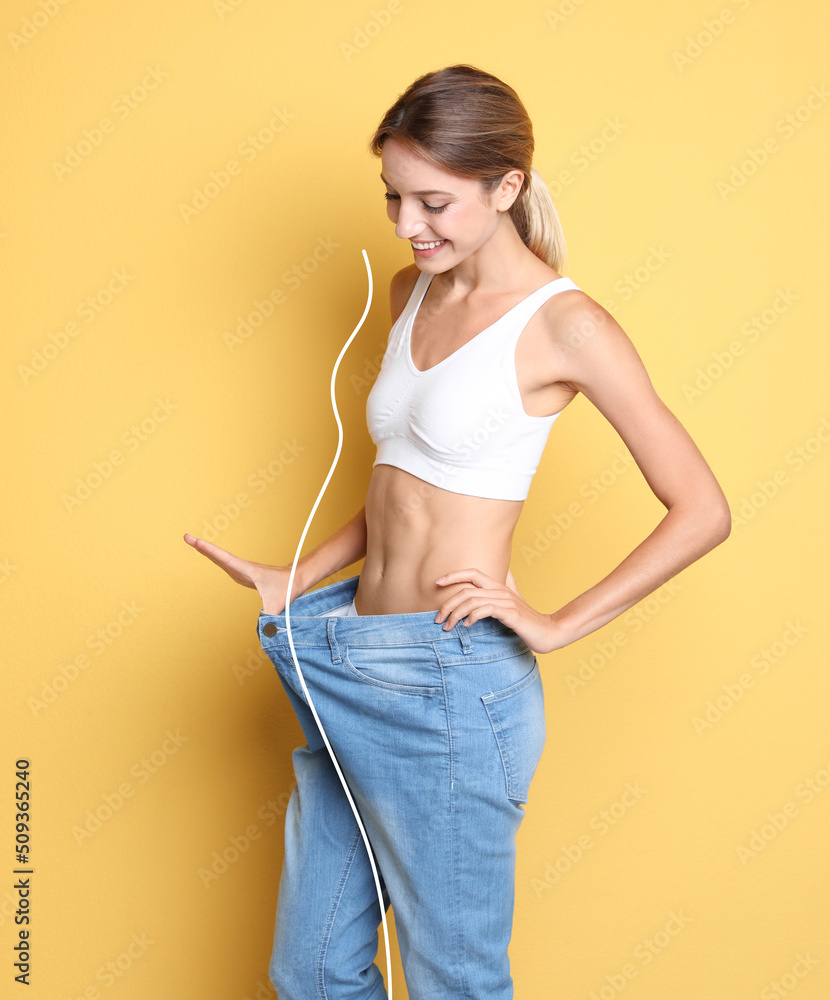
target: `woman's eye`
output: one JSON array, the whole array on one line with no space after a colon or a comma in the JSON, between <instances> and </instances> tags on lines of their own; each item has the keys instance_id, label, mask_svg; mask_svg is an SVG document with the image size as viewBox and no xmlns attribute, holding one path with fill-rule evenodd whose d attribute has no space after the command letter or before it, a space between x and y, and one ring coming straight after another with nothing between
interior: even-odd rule
<instances>
[{"instance_id":1,"label":"woman's eye","mask_svg":"<svg viewBox=\"0 0 830 1000\"><path fill-rule=\"evenodd\" d=\"M442 206L438 207L429 205L424 202L423 204L426 210L433 213L439 213L445 210L446 206ZM391 194L385 191L384 196L386 200L399 200L400 196Z\"/></svg>"}]
</instances>

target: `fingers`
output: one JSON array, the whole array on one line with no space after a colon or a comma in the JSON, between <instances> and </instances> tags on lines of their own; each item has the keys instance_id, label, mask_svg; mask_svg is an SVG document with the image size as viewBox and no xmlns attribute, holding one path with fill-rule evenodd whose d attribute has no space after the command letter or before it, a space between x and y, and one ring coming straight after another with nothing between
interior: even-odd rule
<instances>
[{"instance_id":1,"label":"fingers","mask_svg":"<svg viewBox=\"0 0 830 1000\"><path fill-rule=\"evenodd\" d=\"M483 607L487 602L504 607L511 607L513 594L503 586L498 589L472 588L465 588L457 592L447 599L440 607L435 619L435 623L441 623L446 617L445 630L453 627L455 623L463 618L471 611ZM485 617L493 612L486 612L477 617Z\"/></svg>"},{"instance_id":2,"label":"fingers","mask_svg":"<svg viewBox=\"0 0 830 1000\"><path fill-rule=\"evenodd\" d=\"M261 565L240 558L213 543L186 533L185 540L234 579L234 581L248 587L255 587L254 576L262 569Z\"/></svg>"},{"instance_id":3,"label":"fingers","mask_svg":"<svg viewBox=\"0 0 830 1000\"><path fill-rule=\"evenodd\" d=\"M215 544L186 532L184 535L184 539L187 543L201 551L205 552L209 550L224 551L217 546Z\"/></svg>"},{"instance_id":4,"label":"fingers","mask_svg":"<svg viewBox=\"0 0 830 1000\"><path fill-rule=\"evenodd\" d=\"M198 538L185 532L184 539L200 552L221 565L239 559L228 551L204 539Z\"/></svg>"},{"instance_id":5,"label":"fingers","mask_svg":"<svg viewBox=\"0 0 830 1000\"><path fill-rule=\"evenodd\" d=\"M452 571L448 573L436 580L436 584L443 585L464 581L469 581L478 586L497 583L493 578L485 574L476 567Z\"/></svg>"},{"instance_id":6,"label":"fingers","mask_svg":"<svg viewBox=\"0 0 830 1000\"><path fill-rule=\"evenodd\" d=\"M451 630L460 620L466 625L470 625L479 620L486 617L495 617L507 624L502 615L513 611L513 604L496 596L483 601L483 594L480 590L476 595L460 603L451 610L443 626L444 630ZM440 617L436 621L441 621Z\"/></svg>"},{"instance_id":7,"label":"fingers","mask_svg":"<svg viewBox=\"0 0 830 1000\"><path fill-rule=\"evenodd\" d=\"M209 543L200 540L194 547L215 564L226 570L230 568L230 559L227 555L223 555L217 552L213 552L206 547Z\"/></svg>"},{"instance_id":8,"label":"fingers","mask_svg":"<svg viewBox=\"0 0 830 1000\"><path fill-rule=\"evenodd\" d=\"M473 600L473 607L485 596L505 596L506 586L474 567L449 572L435 582L440 585L444 585L466 581L470 582L473 586L463 588L452 595L448 600L441 604L435 622L440 624L449 613L453 618L445 624L445 629L449 630L462 617L472 608L468 601ZM462 615L457 613L459 607L467 608ZM467 598L467 604L461 604Z\"/></svg>"}]
</instances>

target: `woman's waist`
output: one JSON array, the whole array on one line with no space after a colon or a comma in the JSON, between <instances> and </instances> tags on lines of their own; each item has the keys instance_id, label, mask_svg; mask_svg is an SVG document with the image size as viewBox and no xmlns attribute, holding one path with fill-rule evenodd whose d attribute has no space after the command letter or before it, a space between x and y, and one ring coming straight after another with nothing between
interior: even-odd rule
<instances>
[{"instance_id":1,"label":"woman's waist","mask_svg":"<svg viewBox=\"0 0 830 1000\"><path fill-rule=\"evenodd\" d=\"M276 616L260 610L257 631L264 648L282 649L285 657L290 658L289 648L293 644L299 650L306 646L330 646L334 662L339 662L347 647L374 645L391 646L417 644L433 645L436 641L447 642L443 655L451 658L453 646L458 657L468 663L476 658L462 655L473 653L492 660L492 652L504 657L526 652L529 647L514 631L496 618L486 617L466 626L460 620L451 631L434 621L436 605L428 610L378 612L366 611L354 617L342 616L342 608L355 597L363 575L359 574L305 592L291 601L289 609Z\"/></svg>"},{"instance_id":2,"label":"woman's waist","mask_svg":"<svg viewBox=\"0 0 830 1000\"><path fill-rule=\"evenodd\" d=\"M460 545L449 542L419 545L417 538L409 538L406 545L397 544L389 549L373 545L369 539L355 598L355 607L359 615L376 615L436 611L448 597L470 585L470 580L438 586L437 579L450 571L469 569L477 569L501 583L506 581L510 558L510 546L502 544L496 545L494 539L482 539L478 544Z\"/></svg>"},{"instance_id":3,"label":"woman's waist","mask_svg":"<svg viewBox=\"0 0 830 1000\"><path fill-rule=\"evenodd\" d=\"M366 554L355 599L358 614L397 614L435 610L451 595L470 583L462 582L437 586L437 579L451 570L476 568L500 582L505 582L509 566L513 533L524 502L497 500L460 494L438 487L394 466L379 464L374 467L366 498Z\"/></svg>"}]
</instances>

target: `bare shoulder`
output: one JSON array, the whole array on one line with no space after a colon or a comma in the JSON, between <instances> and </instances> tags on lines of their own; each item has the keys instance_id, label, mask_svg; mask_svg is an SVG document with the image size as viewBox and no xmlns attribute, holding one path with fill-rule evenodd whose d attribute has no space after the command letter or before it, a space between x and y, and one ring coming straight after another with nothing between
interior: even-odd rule
<instances>
[{"instance_id":1,"label":"bare shoulder","mask_svg":"<svg viewBox=\"0 0 830 1000\"><path fill-rule=\"evenodd\" d=\"M557 371L576 388L584 392L590 383L603 375L612 377L624 367L642 367L642 363L630 338L608 310L581 289L569 289L549 298L539 311L547 343L555 355Z\"/></svg>"},{"instance_id":2,"label":"bare shoulder","mask_svg":"<svg viewBox=\"0 0 830 1000\"><path fill-rule=\"evenodd\" d=\"M393 324L400 315L415 286L421 272L415 264L410 264L396 272L391 279L389 296L392 322Z\"/></svg>"}]
</instances>

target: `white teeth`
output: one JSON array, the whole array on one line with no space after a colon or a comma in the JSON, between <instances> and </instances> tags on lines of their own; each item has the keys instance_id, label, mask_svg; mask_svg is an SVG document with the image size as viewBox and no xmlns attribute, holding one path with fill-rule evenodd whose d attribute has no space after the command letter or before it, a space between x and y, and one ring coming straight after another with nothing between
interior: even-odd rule
<instances>
[{"instance_id":1,"label":"white teeth","mask_svg":"<svg viewBox=\"0 0 830 1000\"><path fill-rule=\"evenodd\" d=\"M437 242L425 243L417 243L413 241L412 244L416 249L430 249L438 246L442 244L446 240L435 241Z\"/></svg>"}]
</instances>

